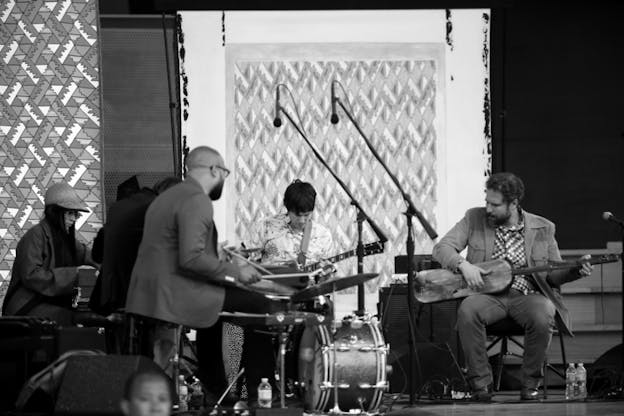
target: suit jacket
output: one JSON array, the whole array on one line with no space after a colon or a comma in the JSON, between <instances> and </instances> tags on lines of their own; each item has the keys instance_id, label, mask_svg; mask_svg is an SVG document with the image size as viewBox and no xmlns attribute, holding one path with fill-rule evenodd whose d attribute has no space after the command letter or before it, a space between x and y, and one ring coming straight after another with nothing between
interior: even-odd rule
<instances>
[{"instance_id":1,"label":"suit jacket","mask_svg":"<svg viewBox=\"0 0 624 416\"><path fill-rule=\"evenodd\" d=\"M439 262L443 267L455 270L463 258L459 253L468 247L466 260L473 264L491 260L494 249L495 235L495 228L487 224L485 207L470 208L464 216L433 248L433 258ZM542 217L523 211L524 227L525 251L529 267L545 265L552 261L561 261L561 257L555 237L555 225L550 221ZM562 269L549 272L535 273L533 277L539 291L553 302L557 310L556 319L560 330L571 335L568 309L563 304L559 289L561 284L580 278L577 270Z\"/></svg>"},{"instance_id":2,"label":"suit jacket","mask_svg":"<svg viewBox=\"0 0 624 416\"><path fill-rule=\"evenodd\" d=\"M40 223L28 230L18 243L16 250L16 257L13 265L11 279L3 305L2 315L12 315L16 314L49 318L55 320L62 325L72 324L71 317L64 308L49 302L53 297L64 296L71 297L78 275L77 265L88 264L89 254L87 247L82 243L76 241L77 266L58 267L55 263L55 250L50 226L44 218Z\"/></svg>"},{"instance_id":3,"label":"suit jacket","mask_svg":"<svg viewBox=\"0 0 624 416\"><path fill-rule=\"evenodd\" d=\"M133 270L126 300L126 311L137 314L195 328L209 327L215 323L222 309L225 293L224 288L218 285L226 276L239 277L239 268L233 264L219 260L217 249L218 234L213 219L213 205L209 197L205 194L197 181L189 177L185 181L170 188L156 198L149 207L146 214L143 236Z\"/></svg>"}]
</instances>

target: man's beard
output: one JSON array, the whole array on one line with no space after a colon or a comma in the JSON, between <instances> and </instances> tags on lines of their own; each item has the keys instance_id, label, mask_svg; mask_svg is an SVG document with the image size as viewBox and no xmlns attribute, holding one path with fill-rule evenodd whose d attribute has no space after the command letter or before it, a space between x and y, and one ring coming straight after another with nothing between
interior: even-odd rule
<instances>
[{"instance_id":1,"label":"man's beard","mask_svg":"<svg viewBox=\"0 0 624 416\"><path fill-rule=\"evenodd\" d=\"M221 197L224 185L224 181L221 181L217 184L216 184L214 188L210 191L208 195L209 195L210 199L214 201L219 199Z\"/></svg>"},{"instance_id":2,"label":"man's beard","mask_svg":"<svg viewBox=\"0 0 624 416\"><path fill-rule=\"evenodd\" d=\"M506 215L499 217L496 216L491 214L487 214L487 219L489 224L496 227L506 224L509 219L511 216L511 212L508 208Z\"/></svg>"}]
</instances>

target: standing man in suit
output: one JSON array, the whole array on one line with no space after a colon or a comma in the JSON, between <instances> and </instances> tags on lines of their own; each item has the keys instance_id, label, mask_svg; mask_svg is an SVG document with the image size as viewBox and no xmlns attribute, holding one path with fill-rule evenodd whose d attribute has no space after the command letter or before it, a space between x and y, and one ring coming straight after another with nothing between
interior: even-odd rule
<instances>
[{"instance_id":1,"label":"standing man in suit","mask_svg":"<svg viewBox=\"0 0 624 416\"><path fill-rule=\"evenodd\" d=\"M217 229L213 220L213 201L220 198L225 180L230 172L225 166L222 156L215 150L205 145L191 150L186 159L187 175L185 180L162 193L152 202L146 213L143 236L133 270L127 296L126 312L142 316L151 329L149 339L154 351L154 359L162 368L167 368L177 345L177 334L180 325L196 329L215 328L211 347L216 353L211 354L212 362L200 361L200 373L208 377L203 380L210 393L218 394L225 381L222 358L220 326L215 327L221 310L257 313L270 312L271 302L263 295L230 286L226 288L220 284L229 282L247 285L259 281L260 275L250 265L241 266L225 261L219 257ZM263 357L257 357L258 366L262 364Z\"/></svg>"},{"instance_id":2,"label":"standing man in suit","mask_svg":"<svg viewBox=\"0 0 624 416\"><path fill-rule=\"evenodd\" d=\"M457 325L468 369L468 378L473 390L473 401L490 401L492 396L492 377L486 350L486 327L509 316L525 329L525 348L522 367L522 388L520 398L524 400L537 400L539 383L542 377L542 365L549 346L556 320L560 330L569 333L569 314L562 302L559 288L563 284L591 274L593 267L584 262L582 267L514 277L509 288L498 294L478 294L467 297L462 303L458 311ZM433 256L444 268L460 271L470 288L477 289L483 285L483 278L488 272L475 264L494 259L506 259L514 268L540 266L552 261L562 261L555 237L555 225L546 219L523 210L520 203L524 195L524 185L521 179L512 173L503 172L492 175L486 182L486 207L471 208L465 215L433 248ZM467 247L466 259L459 254Z\"/></svg>"}]
</instances>

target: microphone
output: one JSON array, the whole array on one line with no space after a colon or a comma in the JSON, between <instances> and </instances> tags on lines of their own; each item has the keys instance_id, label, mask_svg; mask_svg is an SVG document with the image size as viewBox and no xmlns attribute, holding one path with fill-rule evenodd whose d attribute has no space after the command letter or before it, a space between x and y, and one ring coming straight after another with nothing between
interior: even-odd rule
<instances>
[{"instance_id":1,"label":"microphone","mask_svg":"<svg viewBox=\"0 0 624 416\"><path fill-rule=\"evenodd\" d=\"M330 120L332 124L336 124L339 122L339 118L336 111L336 104L337 98L335 92L335 85L336 81L334 79L331 84L331 107L332 111L331 115Z\"/></svg>"},{"instance_id":2,"label":"microphone","mask_svg":"<svg viewBox=\"0 0 624 416\"><path fill-rule=\"evenodd\" d=\"M610 212L607 211L602 213L602 218L606 221L610 221L615 223L623 227L624 227L624 222L616 217Z\"/></svg>"},{"instance_id":3,"label":"microphone","mask_svg":"<svg viewBox=\"0 0 624 416\"><path fill-rule=\"evenodd\" d=\"M279 88L280 90L280 85L278 84L276 88L275 110L275 113L274 111L275 117L273 123L274 127L279 127L282 125L282 121L279 116L280 108L280 93Z\"/></svg>"}]
</instances>

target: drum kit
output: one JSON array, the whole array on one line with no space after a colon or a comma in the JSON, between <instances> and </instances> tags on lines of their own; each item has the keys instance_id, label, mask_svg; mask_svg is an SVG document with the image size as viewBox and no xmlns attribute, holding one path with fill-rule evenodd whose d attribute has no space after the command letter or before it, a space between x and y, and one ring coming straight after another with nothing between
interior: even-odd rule
<instances>
[{"instance_id":1,"label":"drum kit","mask_svg":"<svg viewBox=\"0 0 624 416\"><path fill-rule=\"evenodd\" d=\"M222 320L238 325L264 325L276 329L279 334L279 347L278 354L280 401L281 407L285 409L286 367L295 365L288 371L296 378L292 384L307 412L338 414L378 414L384 392L388 389L387 370L388 347L385 343L377 319L369 316L348 316L340 320L318 313L295 310L295 304L312 301L319 297L333 295L338 291L363 283L377 276L377 273L365 273L342 277L331 277L316 284L310 274L290 273L281 275L266 275L259 282L249 285L247 289L261 293L270 298L284 300L284 311L272 314L228 313L221 313ZM287 347L294 336L299 338L290 343L296 351L288 351ZM301 289L294 288L305 280L308 286ZM304 325L303 331L292 331L298 325ZM296 359L285 360L290 353L296 355Z\"/></svg>"}]
</instances>

